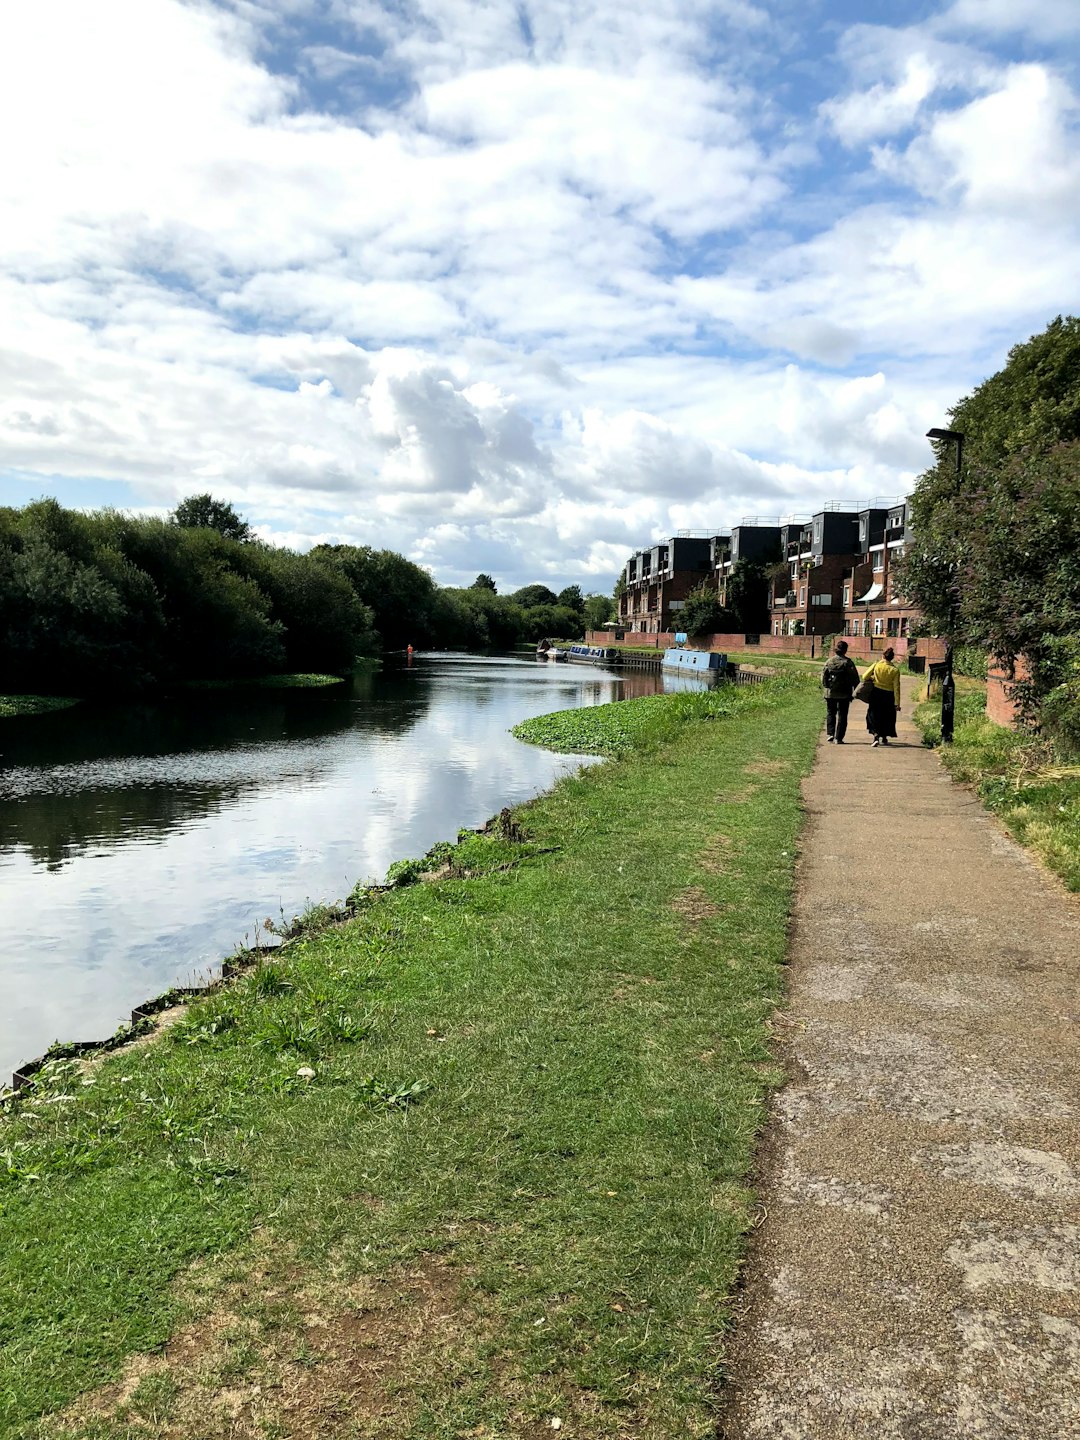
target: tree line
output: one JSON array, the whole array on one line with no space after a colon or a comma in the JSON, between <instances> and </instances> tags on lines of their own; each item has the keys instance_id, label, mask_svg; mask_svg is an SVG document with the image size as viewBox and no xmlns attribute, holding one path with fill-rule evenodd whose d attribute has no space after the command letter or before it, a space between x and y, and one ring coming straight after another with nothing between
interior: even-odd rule
<instances>
[{"instance_id":1,"label":"tree line","mask_svg":"<svg viewBox=\"0 0 1080 1440\"><path fill-rule=\"evenodd\" d=\"M589 624L603 624L612 609L607 596L583 596L578 585L556 592L537 584L500 597L490 576L480 575L470 588L440 588L426 571L396 552L351 545L320 545L305 554L264 544L228 503L201 494L184 500L167 519L131 516L115 510L74 511L49 498L0 513L0 684L6 692L93 694L145 691L187 679L240 679L287 671L347 674L362 656L398 648L506 648L547 635L577 638Z\"/></svg>"},{"instance_id":2,"label":"tree line","mask_svg":"<svg viewBox=\"0 0 1080 1440\"><path fill-rule=\"evenodd\" d=\"M1072 753L1080 753L1080 318L1059 316L1040 334L1013 348L1004 367L948 410L949 429L964 435L961 458L953 441L936 441L936 463L917 480L910 502L914 538L897 572L905 594L922 608L928 632L947 635L958 645L976 646L1012 667L1021 657L1031 676L1017 688L1029 724L1044 730Z\"/></svg>"}]
</instances>

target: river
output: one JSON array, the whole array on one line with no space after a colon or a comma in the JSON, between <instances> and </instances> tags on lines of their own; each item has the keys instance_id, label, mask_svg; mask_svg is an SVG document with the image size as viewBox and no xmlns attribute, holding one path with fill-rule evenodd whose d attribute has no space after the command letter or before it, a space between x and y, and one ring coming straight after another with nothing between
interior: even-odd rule
<instances>
[{"instance_id":1,"label":"river","mask_svg":"<svg viewBox=\"0 0 1080 1440\"><path fill-rule=\"evenodd\" d=\"M524 659L439 654L395 661L334 689L203 693L157 705L93 706L0 722L0 1082L17 1064L41 1054L53 1040L89 1040L111 1033L135 1005L175 984L202 983L240 943L255 943L265 919L286 920L312 902L342 900L357 881L378 882L395 859L414 856L536 793L585 762L525 745L509 735L510 726L529 716L660 689L660 678Z\"/></svg>"}]
</instances>

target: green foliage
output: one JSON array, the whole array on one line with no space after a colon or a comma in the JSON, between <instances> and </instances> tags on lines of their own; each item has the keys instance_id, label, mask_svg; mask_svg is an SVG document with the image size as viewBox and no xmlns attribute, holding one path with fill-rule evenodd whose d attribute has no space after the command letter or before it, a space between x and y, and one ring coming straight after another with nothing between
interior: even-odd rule
<instances>
[{"instance_id":1,"label":"green foliage","mask_svg":"<svg viewBox=\"0 0 1080 1440\"><path fill-rule=\"evenodd\" d=\"M573 610L580 616L584 615L585 602L580 588L576 583L563 588L556 598L556 603L560 606Z\"/></svg>"},{"instance_id":2,"label":"green foliage","mask_svg":"<svg viewBox=\"0 0 1080 1440\"><path fill-rule=\"evenodd\" d=\"M1080 759L1080 633L1053 638L1046 643L1041 654L1042 695L1039 716L1042 731L1066 759Z\"/></svg>"},{"instance_id":3,"label":"green foliage","mask_svg":"<svg viewBox=\"0 0 1080 1440\"><path fill-rule=\"evenodd\" d=\"M954 673L967 677L985 681L988 673L988 657L986 651L976 645L958 645L954 647L953 660Z\"/></svg>"},{"instance_id":4,"label":"green foliage","mask_svg":"<svg viewBox=\"0 0 1080 1440\"><path fill-rule=\"evenodd\" d=\"M584 599L584 625L586 630L597 630L603 628L608 622L616 617L616 605L609 596L597 593L590 593Z\"/></svg>"},{"instance_id":5,"label":"green foliage","mask_svg":"<svg viewBox=\"0 0 1080 1440\"><path fill-rule=\"evenodd\" d=\"M732 632L760 633L768 629L768 606L769 584L767 573L773 562L752 562L740 559L733 567L727 586L727 607L734 620L730 628Z\"/></svg>"},{"instance_id":6,"label":"green foliage","mask_svg":"<svg viewBox=\"0 0 1080 1440\"><path fill-rule=\"evenodd\" d=\"M553 606L559 603L558 596L546 586L537 583L525 586L512 594L509 598L516 604L524 609L533 608L539 606Z\"/></svg>"},{"instance_id":7,"label":"green foliage","mask_svg":"<svg viewBox=\"0 0 1080 1440\"><path fill-rule=\"evenodd\" d=\"M187 528L211 528L225 538L240 543L246 542L252 538L251 528L236 512L231 504L214 499L209 493L188 497L179 503L169 517L175 525Z\"/></svg>"},{"instance_id":8,"label":"green foliage","mask_svg":"<svg viewBox=\"0 0 1080 1440\"><path fill-rule=\"evenodd\" d=\"M660 694L529 718L511 731L518 738L559 752L624 756L634 752L649 751L673 739L683 726L692 721L713 720L773 707L789 687L809 683L797 677L785 677L765 685L749 687L722 685L701 691Z\"/></svg>"},{"instance_id":9,"label":"green foliage","mask_svg":"<svg viewBox=\"0 0 1080 1440\"><path fill-rule=\"evenodd\" d=\"M1058 316L1043 332L1011 348L1006 365L949 410L949 428L965 434L965 453L973 464L994 467L1019 453L1041 453L1060 443L1080 439L1080 318ZM953 451L950 442L937 442L940 463L948 470L952 465Z\"/></svg>"},{"instance_id":10,"label":"green foliage","mask_svg":"<svg viewBox=\"0 0 1080 1440\"><path fill-rule=\"evenodd\" d=\"M497 588L496 583L490 575L483 572L477 575L470 588L481 590L488 590L493 594L497 593Z\"/></svg>"},{"instance_id":11,"label":"green foliage","mask_svg":"<svg viewBox=\"0 0 1080 1440\"><path fill-rule=\"evenodd\" d=\"M427 571L395 552L350 545L319 545L311 553L344 574L359 599L370 611L383 648L402 649L409 644L426 647L439 643L437 619L438 589Z\"/></svg>"},{"instance_id":12,"label":"green foliage","mask_svg":"<svg viewBox=\"0 0 1080 1440\"><path fill-rule=\"evenodd\" d=\"M729 633L740 628L735 614L721 605L716 589L708 581L704 581L690 592L678 617L678 628L690 635Z\"/></svg>"},{"instance_id":13,"label":"green foliage","mask_svg":"<svg viewBox=\"0 0 1080 1440\"><path fill-rule=\"evenodd\" d=\"M905 592L923 610L928 627L1011 663L1022 653L1034 675L1018 694L1030 722L1037 723L1040 701L1060 681L1053 664L1054 644L1076 630L1080 605L1080 319L1059 317L1041 334L1011 350L1007 365L949 411L950 426L964 433L966 462L963 474L957 475L952 447L939 441L937 464L921 476L912 495L913 543L899 564L898 579Z\"/></svg>"},{"instance_id":14,"label":"green foliage","mask_svg":"<svg viewBox=\"0 0 1080 1440\"><path fill-rule=\"evenodd\" d=\"M1080 752L1080 670L1074 692L1062 701L1061 731L1050 742L1045 732L1040 738L990 722L985 712L985 692L978 685L958 690L953 744L941 746L942 761L957 780L973 786L986 807L996 814L1021 844L1033 850L1074 891L1080 892L1080 766L1061 762ZM940 699L921 704L914 716L927 744L940 745Z\"/></svg>"},{"instance_id":15,"label":"green foliage","mask_svg":"<svg viewBox=\"0 0 1080 1440\"><path fill-rule=\"evenodd\" d=\"M77 698L54 696L26 695L0 695L0 718L39 714L69 708L79 703Z\"/></svg>"}]
</instances>

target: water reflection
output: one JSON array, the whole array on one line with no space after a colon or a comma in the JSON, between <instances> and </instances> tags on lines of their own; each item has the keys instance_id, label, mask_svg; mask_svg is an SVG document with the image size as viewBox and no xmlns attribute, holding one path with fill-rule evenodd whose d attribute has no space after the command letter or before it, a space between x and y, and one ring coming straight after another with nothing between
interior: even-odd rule
<instances>
[{"instance_id":1,"label":"water reflection","mask_svg":"<svg viewBox=\"0 0 1080 1440\"><path fill-rule=\"evenodd\" d=\"M290 915L310 900L339 900L357 880L380 880L388 865L543 789L582 761L521 745L508 729L524 716L658 689L658 678L509 659L417 656L410 667L391 668L335 690L189 696L162 706L70 711L4 724L0 798L0 1075L58 1038L80 1039L106 1033L140 1000L213 965L268 916Z\"/></svg>"}]
</instances>

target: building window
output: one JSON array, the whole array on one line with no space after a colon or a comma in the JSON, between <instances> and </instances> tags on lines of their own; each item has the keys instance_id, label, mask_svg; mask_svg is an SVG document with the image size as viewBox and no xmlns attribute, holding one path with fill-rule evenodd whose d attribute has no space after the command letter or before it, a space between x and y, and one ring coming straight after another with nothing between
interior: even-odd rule
<instances>
[{"instance_id":1,"label":"building window","mask_svg":"<svg viewBox=\"0 0 1080 1440\"><path fill-rule=\"evenodd\" d=\"M799 605L801 606L805 605L806 599L806 586L804 585L799 587Z\"/></svg>"},{"instance_id":2,"label":"building window","mask_svg":"<svg viewBox=\"0 0 1080 1440\"><path fill-rule=\"evenodd\" d=\"M779 637L781 628L781 622L777 619L774 623L773 632L774 636Z\"/></svg>"},{"instance_id":3,"label":"building window","mask_svg":"<svg viewBox=\"0 0 1080 1440\"><path fill-rule=\"evenodd\" d=\"M882 621L880 617L874 619L874 635L879 637L882 633Z\"/></svg>"},{"instance_id":4,"label":"building window","mask_svg":"<svg viewBox=\"0 0 1080 1440\"><path fill-rule=\"evenodd\" d=\"M908 628L909 622L908 617L902 617L900 621L900 637L906 638L908 635Z\"/></svg>"},{"instance_id":5,"label":"building window","mask_svg":"<svg viewBox=\"0 0 1080 1440\"><path fill-rule=\"evenodd\" d=\"M844 585L843 590L843 604L845 608L851 604L851 585Z\"/></svg>"},{"instance_id":6,"label":"building window","mask_svg":"<svg viewBox=\"0 0 1080 1440\"><path fill-rule=\"evenodd\" d=\"M876 554L873 559L873 570L875 574L881 573L884 569L884 550Z\"/></svg>"}]
</instances>

